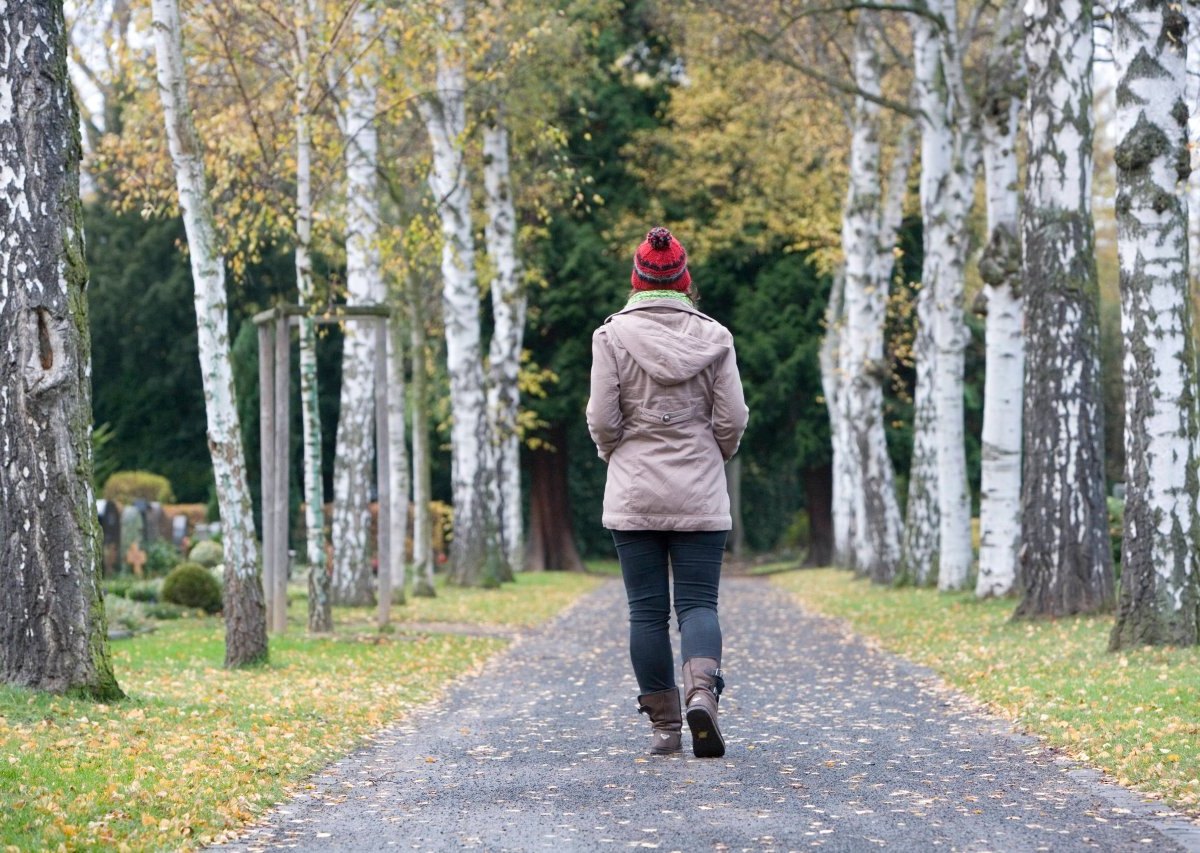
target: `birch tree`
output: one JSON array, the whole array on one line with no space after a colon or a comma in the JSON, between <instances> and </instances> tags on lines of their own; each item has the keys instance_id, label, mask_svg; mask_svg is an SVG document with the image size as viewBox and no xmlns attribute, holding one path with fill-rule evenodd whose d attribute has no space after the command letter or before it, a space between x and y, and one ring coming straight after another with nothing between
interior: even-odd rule
<instances>
[{"instance_id":1,"label":"birch tree","mask_svg":"<svg viewBox=\"0 0 1200 853\"><path fill-rule=\"evenodd\" d=\"M1185 91L1185 103L1189 105L1189 146L1191 169L1187 185L1189 233L1189 258L1191 262L1190 277L1194 283L1200 280L1200 270L1197 270L1196 259L1200 257L1200 109L1195 108L1200 102L1200 4L1186 2L1183 6L1188 18L1188 47L1186 60L1187 72Z\"/></svg>"},{"instance_id":2,"label":"birch tree","mask_svg":"<svg viewBox=\"0 0 1200 853\"><path fill-rule=\"evenodd\" d=\"M379 571L390 571L393 602L402 603L406 600L406 578L409 501L411 481L408 450L406 440L406 392L405 355L407 345L402 324L394 315L389 324L389 351L387 357L387 407L389 454L389 469L390 513L387 519L380 518L379 524L389 524L389 541L391 545L391 566L380 565Z\"/></svg>"},{"instance_id":3,"label":"birch tree","mask_svg":"<svg viewBox=\"0 0 1200 853\"><path fill-rule=\"evenodd\" d=\"M1093 29L1092 4L1081 0L1028 0L1024 8L1028 138L1023 215L1023 272L1025 307L1026 360L1023 429L1022 541L1017 581L1022 595L1016 617L1057 616L1107 609L1113 603L1113 579L1104 487L1102 410L1099 383L1098 296L1091 206Z\"/></svg>"},{"instance_id":4,"label":"birch tree","mask_svg":"<svg viewBox=\"0 0 1200 853\"><path fill-rule=\"evenodd\" d=\"M1196 378L1188 262L1188 218L1185 189L1190 171L1186 91L1187 17L1178 5L1164 0L1122 0L1114 10L1113 54L1119 79L1116 120L1117 214L1124 353L1126 490L1119 610L1110 643L1112 650L1145 644L1196 645L1200 640L1200 520L1198 511Z\"/></svg>"},{"instance_id":5,"label":"birch tree","mask_svg":"<svg viewBox=\"0 0 1200 853\"><path fill-rule=\"evenodd\" d=\"M78 104L88 150L94 152L104 134L121 133L122 114L134 85L135 66L130 57L130 36L133 26L133 10L131 0L111 0L107 3L85 4L75 10L69 23L70 39L70 69L78 91L85 93ZM98 109L89 109L86 103L89 99L87 93L94 93L93 106Z\"/></svg>"},{"instance_id":6,"label":"birch tree","mask_svg":"<svg viewBox=\"0 0 1200 853\"><path fill-rule=\"evenodd\" d=\"M324 499L321 430L317 381L316 324L307 312L299 320L299 361L301 404L303 475L307 561L309 565L309 632L324 633L332 630L330 583L326 562L324 527ZM315 16L311 0L296 0L294 12L296 47L295 125L296 133L295 266L299 304L312 310L315 294L311 255L313 209L312 200L312 140L311 133L312 65L310 35Z\"/></svg>"},{"instance_id":7,"label":"birch tree","mask_svg":"<svg viewBox=\"0 0 1200 853\"><path fill-rule=\"evenodd\" d=\"M902 573L917 585L924 586L936 581L940 520L939 487L935 433L937 415L934 396L934 366L937 356L933 339L933 291L928 285L922 285L917 294L917 325L913 348L916 377L913 399L913 440L902 554Z\"/></svg>"},{"instance_id":8,"label":"birch tree","mask_svg":"<svg viewBox=\"0 0 1200 853\"><path fill-rule=\"evenodd\" d=\"M374 433L374 385L375 334L373 325L351 323L347 327L342 359L342 381L334 473L334 494L332 528L334 596L340 604L370 605L374 594L369 552L369 491L372 474L372 440ZM378 74L371 45L378 29L378 17L371 3L359 3L352 17L354 63L343 72L348 81L345 109L338 114L345 145L346 185L346 280L348 305L383 304L384 291L379 248L378 147L376 120L378 96ZM391 519L379 518L379 524L391 524ZM389 378L396 379L394 366ZM395 503L407 503L398 497Z\"/></svg>"},{"instance_id":9,"label":"birch tree","mask_svg":"<svg viewBox=\"0 0 1200 853\"><path fill-rule=\"evenodd\" d=\"M432 498L430 440L429 436L427 379L428 375L426 319L422 295L416 295L411 303L410 332L412 383L412 487L414 514L413 525L413 595L419 597L435 597L434 564L430 503Z\"/></svg>"},{"instance_id":10,"label":"birch tree","mask_svg":"<svg viewBox=\"0 0 1200 853\"><path fill-rule=\"evenodd\" d=\"M965 454L963 383L966 330L963 318L964 281L968 246L968 218L973 202L977 147L971 124L970 105L965 91L955 3L938 0L928 4L930 13L941 16L941 25L922 15L914 20L914 67L916 95L922 118L920 193L924 240L922 286L931 292L932 343L936 353L932 369L932 395L935 414L934 435L937 463L938 529L937 568L939 590L961 589L966 583L971 561L970 511Z\"/></svg>"},{"instance_id":11,"label":"birch tree","mask_svg":"<svg viewBox=\"0 0 1200 853\"><path fill-rule=\"evenodd\" d=\"M900 554L901 519L895 493L894 473L886 444L883 419L883 381L885 377L883 329L894 248L912 153L911 137L903 137L884 202L879 125L881 77L878 43L878 13L861 10L854 38L854 75L861 93L855 103L850 152L849 180L843 219L842 242L845 261L844 307L845 321L840 364L846 386L840 390L841 425L849 430L849 462L855 468L850 486L853 490L852 561L855 568L880 583L892 582L897 573Z\"/></svg>"},{"instance_id":12,"label":"birch tree","mask_svg":"<svg viewBox=\"0 0 1200 853\"><path fill-rule=\"evenodd\" d=\"M92 487L90 344L79 186L80 126L67 71L68 38L61 0L40 0L11 5L0 18L0 220L5 223L0 255L0 543L0 681L49 692L71 692L106 702L123 696L112 671L99 578L102 571L101 538Z\"/></svg>"},{"instance_id":13,"label":"birch tree","mask_svg":"<svg viewBox=\"0 0 1200 853\"><path fill-rule=\"evenodd\" d=\"M497 534L495 520L489 517L489 483L488 448L491 436L482 363L478 291L471 217L471 193L464 149L466 125L464 42L467 9L464 0L450 0L439 14L447 38L438 46L435 91L420 101L418 107L428 133L432 150L432 165L428 180L440 213L443 241L442 253L443 307L452 414L451 440L454 534L451 550L451 579L465 585L491 582L498 556L491 547Z\"/></svg>"},{"instance_id":14,"label":"birch tree","mask_svg":"<svg viewBox=\"0 0 1200 853\"><path fill-rule=\"evenodd\" d=\"M246 471L230 359L224 260L218 248L214 217L208 196L201 141L193 123L186 76L181 23L178 0L153 0L153 24L159 93L162 103L168 141L185 228L194 283L200 360L206 406L208 436L224 537L225 579L226 666L241 666L264 661L267 656L266 612L259 569L260 556Z\"/></svg>"},{"instance_id":15,"label":"birch tree","mask_svg":"<svg viewBox=\"0 0 1200 853\"><path fill-rule=\"evenodd\" d=\"M822 389L830 419L832 492L831 501L834 549L834 562L841 567L852 567L851 540L854 509L854 482L847 444L848 429L845 420L843 397L845 385L839 359L845 330L843 299L845 284L844 268L834 276L824 316L825 331L819 356Z\"/></svg>"},{"instance_id":16,"label":"birch tree","mask_svg":"<svg viewBox=\"0 0 1200 853\"><path fill-rule=\"evenodd\" d=\"M489 349L489 375L488 396L492 430L491 444L494 455L492 480L493 512L499 526L506 565L512 571L524 564L520 455L520 438L517 420L520 403L518 381L526 312L526 298L521 280L522 273L517 248L517 224L512 190L508 131L505 124L502 106L498 105L483 129L483 148L487 222L485 233L488 254L494 268L491 290L493 317L493 332Z\"/></svg>"},{"instance_id":17,"label":"birch tree","mask_svg":"<svg viewBox=\"0 0 1200 853\"><path fill-rule=\"evenodd\" d=\"M993 59L989 65L982 110L982 147L985 176L988 240L979 262L987 314L981 474L980 549L976 591L978 597L1003 596L1013 591L1020 542L1021 446L1020 423L1024 377L1023 306L1021 287L1017 139L1019 110L1025 82L1020 42L1013 30L1020 11L1013 2L1004 9Z\"/></svg>"}]
</instances>

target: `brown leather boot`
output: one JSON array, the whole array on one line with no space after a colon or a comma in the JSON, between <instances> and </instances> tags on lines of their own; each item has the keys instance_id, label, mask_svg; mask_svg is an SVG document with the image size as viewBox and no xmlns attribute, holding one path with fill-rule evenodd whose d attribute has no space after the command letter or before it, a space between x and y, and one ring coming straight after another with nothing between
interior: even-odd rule
<instances>
[{"instance_id":1,"label":"brown leather boot","mask_svg":"<svg viewBox=\"0 0 1200 853\"><path fill-rule=\"evenodd\" d=\"M725 745L718 724L717 706L724 684L719 661L712 658L693 657L683 664L683 676L687 723L691 733L693 750L695 757L722 757L725 752Z\"/></svg>"},{"instance_id":2,"label":"brown leather boot","mask_svg":"<svg viewBox=\"0 0 1200 853\"><path fill-rule=\"evenodd\" d=\"M655 754L674 754L682 751L681 742L682 719L679 694L677 687L671 689L638 696L639 713L647 713L653 726L650 753Z\"/></svg>"}]
</instances>

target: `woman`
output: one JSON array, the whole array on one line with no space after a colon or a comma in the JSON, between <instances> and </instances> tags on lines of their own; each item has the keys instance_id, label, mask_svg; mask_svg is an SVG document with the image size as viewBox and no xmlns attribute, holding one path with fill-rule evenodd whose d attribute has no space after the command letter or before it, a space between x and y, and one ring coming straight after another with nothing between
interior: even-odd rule
<instances>
[{"instance_id":1,"label":"woman","mask_svg":"<svg viewBox=\"0 0 1200 853\"><path fill-rule=\"evenodd\" d=\"M724 686L720 666L722 643L717 611L721 563L731 522L724 464L736 451L748 419L730 331L697 310L685 249L666 228L653 228L635 253L631 294L625 309L609 317L594 333L590 399L587 408L588 428L608 471L602 522L613 533L628 597L630 626L630 653L639 688L639 711L648 714L652 725L652 754L680 753L682 720L669 632L671 593L667 568L673 576L675 609L681 636L686 715L696 757L720 757L726 749L717 721L717 700Z\"/></svg>"}]
</instances>

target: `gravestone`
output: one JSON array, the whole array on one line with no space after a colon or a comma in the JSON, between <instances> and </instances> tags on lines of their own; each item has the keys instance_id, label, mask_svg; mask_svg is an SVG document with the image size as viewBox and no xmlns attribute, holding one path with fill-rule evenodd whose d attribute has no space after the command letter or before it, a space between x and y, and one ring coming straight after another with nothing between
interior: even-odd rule
<instances>
[{"instance_id":1,"label":"gravestone","mask_svg":"<svg viewBox=\"0 0 1200 853\"><path fill-rule=\"evenodd\" d=\"M188 520L187 516L183 514L173 516L170 520L171 526L171 541L177 547L182 549L184 545L184 541L188 535Z\"/></svg>"},{"instance_id":2,"label":"gravestone","mask_svg":"<svg viewBox=\"0 0 1200 853\"><path fill-rule=\"evenodd\" d=\"M141 548L143 542L144 520L141 512L135 503L127 506L122 509L120 518L121 544L120 550L123 555L129 551L131 545L136 544ZM125 566L129 565L126 559Z\"/></svg>"},{"instance_id":3,"label":"gravestone","mask_svg":"<svg viewBox=\"0 0 1200 853\"><path fill-rule=\"evenodd\" d=\"M145 522L144 539L146 546L170 535L170 529L161 502L152 502L147 504L143 511Z\"/></svg>"},{"instance_id":4,"label":"gravestone","mask_svg":"<svg viewBox=\"0 0 1200 853\"><path fill-rule=\"evenodd\" d=\"M97 512L102 532L104 573L109 576L119 570L119 557L121 541L121 522L120 513L116 504L112 501L101 499L96 501Z\"/></svg>"}]
</instances>

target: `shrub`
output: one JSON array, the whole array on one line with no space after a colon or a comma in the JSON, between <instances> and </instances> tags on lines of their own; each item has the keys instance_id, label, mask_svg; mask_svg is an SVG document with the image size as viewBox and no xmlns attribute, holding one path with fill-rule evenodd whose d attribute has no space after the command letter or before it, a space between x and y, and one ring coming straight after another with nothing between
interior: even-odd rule
<instances>
[{"instance_id":1,"label":"shrub","mask_svg":"<svg viewBox=\"0 0 1200 853\"><path fill-rule=\"evenodd\" d=\"M216 613L222 609L222 597L220 587L206 568L194 562L187 562L179 565L168 575L163 584L160 600L185 607L202 609L208 613Z\"/></svg>"},{"instance_id":2,"label":"shrub","mask_svg":"<svg viewBox=\"0 0 1200 853\"><path fill-rule=\"evenodd\" d=\"M110 476L105 483L102 496L107 500L114 501L122 506L139 499L151 502L168 503L174 501L170 481L164 476L145 471L118 471Z\"/></svg>"},{"instance_id":3,"label":"shrub","mask_svg":"<svg viewBox=\"0 0 1200 853\"><path fill-rule=\"evenodd\" d=\"M181 618L184 615L185 609L177 605L168 603L154 603L156 604L145 605L145 613L148 618L159 620L172 620Z\"/></svg>"},{"instance_id":4,"label":"shrub","mask_svg":"<svg viewBox=\"0 0 1200 853\"><path fill-rule=\"evenodd\" d=\"M1121 498L1107 497L1107 504L1110 544L1116 577L1120 579L1123 536L1123 524L1124 502Z\"/></svg>"},{"instance_id":5,"label":"shrub","mask_svg":"<svg viewBox=\"0 0 1200 853\"><path fill-rule=\"evenodd\" d=\"M182 558L177 548L168 541L159 539L150 544L147 550L147 557L145 565L146 574L161 576L167 574L181 562Z\"/></svg>"},{"instance_id":6,"label":"shrub","mask_svg":"<svg viewBox=\"0 0 1200 853\"><path fill-rule=\"evenodd\" d=\"M147 603L152 603L160 601L162 581L152 581L135 582L129 585L124 595L124 597L132 601Z\"/></svg>"},{"instance_id":7,"label":"shrub","mask_svg":"<svg viewBox=\"0 0 1200 853\"><path fill-rule=\"evenodd\" d=\"M147 621L144 605L121 597L113 597L106 600L105 605L106 616L109 629L123 629L136 632L146 627Z\"/></svg>"},{"instance_id":8,"label":"shrub","mask_svg":"<svg viewBox=\"0 0 1200 853\"><path fill-rule=\"evenodd\" d=\"M198 564L207 568L211 568L223 562L223 547L221 543L213 540L202 540L193 546L189 555L189 561Z\"/></svg>"},{"instance_id":9,"label":"shrub","mask_svg":"<svg viewBox=\"0 0 1200 853\"><path fill-rule=\"evenodd\" d=\"M133 578L127 577L118 577L103 581L103 586L105 597L112 597L127 598L129 590L134 583Z\"/></svg>"}]
</instances>

